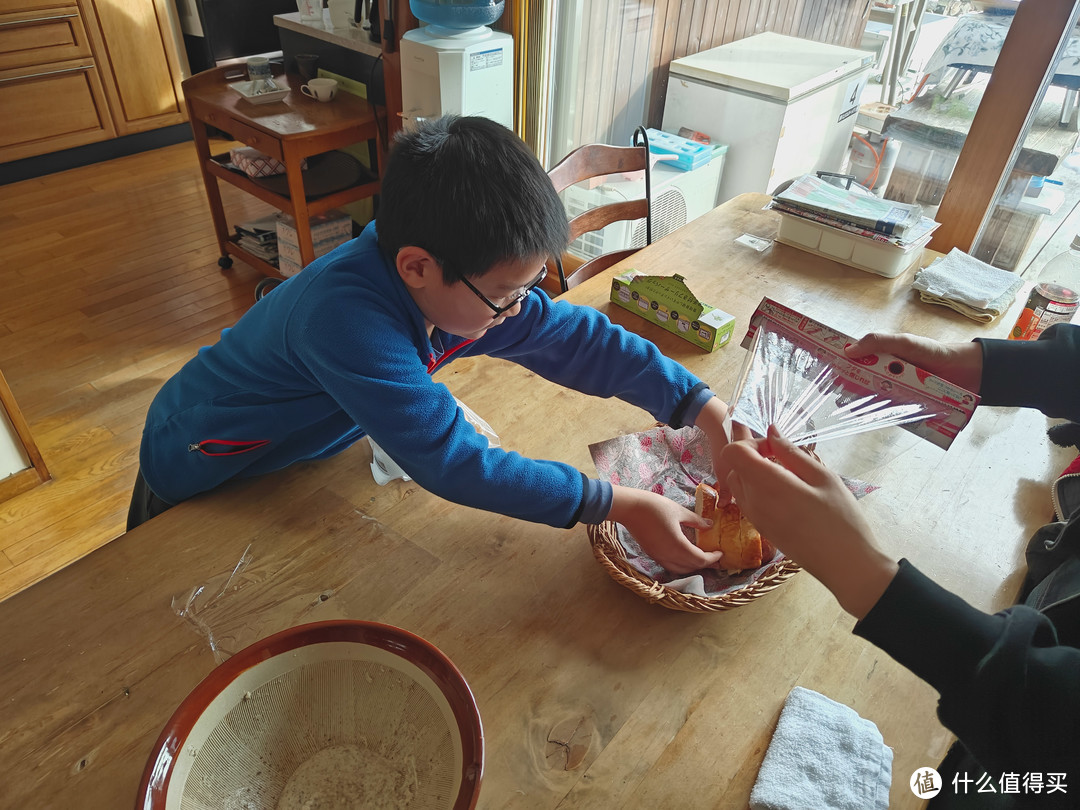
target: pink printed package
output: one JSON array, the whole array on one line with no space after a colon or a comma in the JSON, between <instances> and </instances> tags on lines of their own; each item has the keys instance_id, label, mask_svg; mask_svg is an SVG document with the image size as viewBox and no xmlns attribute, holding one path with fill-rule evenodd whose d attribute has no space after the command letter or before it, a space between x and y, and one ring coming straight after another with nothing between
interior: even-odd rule
<instances>
[{"instance_id":1,"label":"pink printed package","mask_svg":"<svg viewBox=\"0 0 1080 810\"><path fill-rule=\"evenodd\" d=\"M763 436L770 424L776 424L782 433L799 446L892 426L900 426L946 450L970 419L979 401L979 396L896 357L882 354L855 361L847 357L843 349L855 339L770 299L764 298L752 317L742 347L749 350L733 396L732 419Z\"/></svg>"}]
</instances>

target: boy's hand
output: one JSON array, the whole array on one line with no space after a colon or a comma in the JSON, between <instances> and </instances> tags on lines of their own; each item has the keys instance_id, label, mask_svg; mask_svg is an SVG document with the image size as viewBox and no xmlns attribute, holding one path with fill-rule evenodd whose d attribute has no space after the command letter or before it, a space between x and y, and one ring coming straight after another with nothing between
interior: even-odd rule
<instances>
[{"instance_id":1,"label":"boy's hand","mask_svg":"<svg viewBox=\"0 0 1080 810\"><path fill-rule=\"evenodd\" d=\"M881 353L894 355L938 376L975 393L980 391L983 366L982 348L977 342L955 343L943 343L927 338L909 334L871 333L845 348L846 354L853 359L859 359L868 355Z\"/></svg>"},{"instance_id":2,"label":"boy's hand","mask_svg":"<svg viewBox=\"0 0 1080 810\"><path fill-rule=\"evenodd\" d=\"M772 426L765 440L732 443L724 452L724 461L730 468L728 483L741 509L762 534L831 590L846 611L861 619L879 599L898 569L897 563L882 553L875 545L873 534L856 501L841 479L816 460L793 445Z\"/></svg>"},{"instance_id":3,"label":"boy's hand","mask_svg":"<svg viewBox=\"0 0 1080 810\"><path fill-rule=\"evenodd\" d=\"M731 500L731 494L728 489L727 478L728 469L722 458L722 452L730 441L744 440L752 437L748 428L741 424L727 421L729 409L726 403L716 396L706 402L694 424L705 433L710 443L711 448L714 474L716 478L716 487L722 504ZM729 425L734 437L729 437L727 431Z\"/></svg>"},{"instance_id":4,"label":"boy's hand","mask_svg":"<svg viewBox=\"0 0 1080 810\"><path fill-rule=\"evenodd\" d=\"M615 485L612 505L608 518L624 526L633 536L646 554L671 573L684 574L716 565L722 556L720 552L705 552L689 541L680 529L684 525L694 528L707 528L711 522L669 499L653 492Z\"/></svg>"}]
</instances>

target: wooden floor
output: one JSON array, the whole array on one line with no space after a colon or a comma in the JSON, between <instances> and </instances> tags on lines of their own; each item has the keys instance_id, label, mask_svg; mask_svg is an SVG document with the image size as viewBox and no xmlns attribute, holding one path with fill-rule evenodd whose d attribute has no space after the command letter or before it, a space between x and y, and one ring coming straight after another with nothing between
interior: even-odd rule
<instances>
[{"instance_id":1,"label":"wooden floor","mask_svg":"<svg viewBox=\"0 0 1080 810\"><path fill-rule=\"evenodd\" d=\"M147 406L163 381L251 306L258 272L238 261L226 273L217 268L218 250L192 143L182 144L0 187L0 365L52 475L52 480L0 504L0 599L8 597L122 534L136 468L139 440ZM269 207L228 186L223 189L229 222L269 212Z\"/></svg>"}]
</instances>

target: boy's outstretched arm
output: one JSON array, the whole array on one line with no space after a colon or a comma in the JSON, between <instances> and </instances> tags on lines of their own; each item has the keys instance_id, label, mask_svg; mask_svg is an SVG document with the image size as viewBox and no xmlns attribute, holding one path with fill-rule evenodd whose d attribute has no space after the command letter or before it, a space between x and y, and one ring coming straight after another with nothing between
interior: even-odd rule
<instances>
[{"instance_id":1,"label":"boy's outstretched arm","mask_svg":"<svg viewBox=\"0 0 1080 810\"><path fill-rule=\"evenodd\" d=\"M657 493L614 484L612 505L607 518L623 525L633 536L647 555L671 573L683 574L714 566L722 556L720 552L705 552L689 541L681 530L683 525L695 528L707 528L713 522L697 515L692 511Z\"/></svg>"},{"instance_id":2,"label":"boy's outstretched arm","mask_svg":"<svg viewBox=\"0 0 1080 810\"><path fill-rule=\"evenodd\" d=\"M729 406L718 397L712 397L705 404L695 420L695 426L704 432L708 439L711 447L713 469L716 480L716 487L723 498L730 494L727 481L729 469L722 453L729 442L753 438L749 429L738 423L727 421ZM734 436L728 435L729 428Z\"/></svg>"}]
</instances>

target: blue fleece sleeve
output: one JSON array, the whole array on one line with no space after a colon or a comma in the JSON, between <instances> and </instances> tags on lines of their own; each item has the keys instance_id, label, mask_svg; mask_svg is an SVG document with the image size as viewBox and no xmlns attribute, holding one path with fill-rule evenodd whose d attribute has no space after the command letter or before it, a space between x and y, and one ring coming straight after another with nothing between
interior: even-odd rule
<instances>
[{"instance_id":1,"label":"blue fleece sleeve","mask_svg":"<svg viewBox=\"0 0 1080 810\"><path fill-rule=\"evenodd\" d=\"M613 501L613 488L609 482L596 479L584 478L584 489L581 514L579 519L581 523L590 524L598 524L606 520Z\"/></svg>"},{"instance_id":2,"label":"blue fleece sleeve","mask_svg":"<svg viewBox=\"0 0 1080 810\"><path fill-rule=\"evenodd\" d=\"M423 488L456 503L563 528L573 524L582 514L585 486L581 472L561 462L530 459L501 448L492 448L464 417L449 389L431 380L420 339L401 318L400 307L379 305L379 298L351 293L347 274L325 293L298 302L286 329L293 364L302 369L324 391Z\"/></svg>"},{"instance_id":3,"label":"blue fleece sleeve","mask_svg":"<svg viewBox=\"0 0 1080 810\"><path fill-rule=\"evenodd\" d=\"M490 332L471 349L470 353L485 353L513 361L556 383L589 394L602 397L617 397L644 409L657 420L677 428L694 424L706 402L715 395L707 385L679 364L663 355L651 342L613 323L602 313L593 308L552 301L545 295L537 294L527 299L521 313ZM613 491L610 483L586 478L580 522L596 524L606 519L612 503Z\"/></svg>"},{"instance_id":4,"label":"blue fleece sleeve","mask_svg":"<svg viewBox=\"0 0 1080 810\"><path fill-rule=\"evenodd\" d=\"M691 423L709 394L694 392L703 383L681 365L663 355L653 343L611 322L606 315L590 307L574 305L564 301L555 302L539 292L525 299L520 314L491 330L470 349L470 353L484 353L510 360L557 384L597 397L616 397L645 410L657 420L677 428Z\"/></svg>"}]
</instances>

